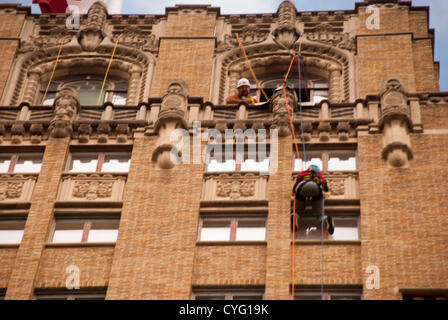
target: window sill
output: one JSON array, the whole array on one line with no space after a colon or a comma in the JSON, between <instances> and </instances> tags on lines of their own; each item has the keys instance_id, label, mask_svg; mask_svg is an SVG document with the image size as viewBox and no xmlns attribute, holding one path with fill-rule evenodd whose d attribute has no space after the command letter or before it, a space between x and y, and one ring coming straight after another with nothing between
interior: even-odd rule
<instances>
[{"instance_id":1,"label":"window sill","mask_svg":"<svg viewBox=\"0 0 448 320\"><path fill-rule=\"evenodd\" d=\"M325 240L323 241L324 245L353 245L360 246L361 244L361 240ZM321 245L321 240L295 240L294 242L297 246L297 244L302 245ZM292 245L292 240L291 243Z\"/></svg>"},{"instance_id":2,"label":"window sill","mask_svg":"<svg viewBox=\"0 0 448 320\"><path fill-rule=\"evenodd\" d=\"M20 243L16 243L18 244L0 244L0 249L18 249L20 245Z\"/></svg>"},{"instance_id":3,"label":"window sill","mask_svg":"<svg viewBox=\"0 0 448 320\"><path fill-rule=\"evenodd\" d=\"M197 241L196 244L198 246L266 246L267 242L265 241Z\"/></svg>"},{"instance_id":4,"label":"window sill","mask_svg":"<svg viewBox=\"0 0 448 320\"><path fill-rule=\"evenodd\" d=\"M115 242L92 242L88 243L47 243L45 244L45 248L67 248L86 247L112 247L114 248L116 244Z\"/></svg>"}]
</instances>

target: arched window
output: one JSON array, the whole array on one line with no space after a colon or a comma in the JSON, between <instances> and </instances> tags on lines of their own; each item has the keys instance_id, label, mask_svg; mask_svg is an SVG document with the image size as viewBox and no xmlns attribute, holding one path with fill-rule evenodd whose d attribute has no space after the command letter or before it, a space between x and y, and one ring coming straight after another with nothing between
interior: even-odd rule
<instances>
[{"instance_id":1,"label":"arched window","mask_svg":"<svg viewBox=\"0 0 448 320\"><path fill-rule=\"evenodd\" d=\"M313 105L323 100L328 99L329 95L329 84L327 79L313 74L303 74L303 77L299 93L299 79L298 75L291 75L288 77L287 86L295 90L298 98L303 103L308 103ZM260 77L259 81L260 85L263 89L268 97L269 99L273 94L275 89L282 86L285 75L283 74L275 74L273 75L268 75ZM251 78L251 95L257 97L261 103L267 100L257 87L255 81Z\"/></svg>"},{"instance_id":2,"label":"arched window","mask_svg":"<svg viewBox=\"0 0 448 320\"><path fill-rule=\"evenodd\" d=\"M69 87L75 89L78 93L81 105L97 105L104 78L99 75L75 75L56 78L52 81L42 105L52 105L57 92L64 87ZM109 101L115 105L122 105L126 104L128 81L117 77L108 77L99 101L99 105ZM41 88L39 102L41 102L46 90L47 83L44 83Z\"/></svg>"}]
</instances>

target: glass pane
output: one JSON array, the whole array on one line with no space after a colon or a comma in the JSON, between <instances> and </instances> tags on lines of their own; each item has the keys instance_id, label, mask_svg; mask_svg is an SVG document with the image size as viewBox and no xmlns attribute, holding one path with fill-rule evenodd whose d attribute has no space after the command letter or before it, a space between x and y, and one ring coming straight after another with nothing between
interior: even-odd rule
<instances>
[{"instance_id":1,"label":"glass pane","mask_svg":"<svg viewBox=\"0 0 448 320\"><path fill-rule=\"evenodd\" d=\"M358 170L357 169L357 164L355 151L330 151L329 154L328 170L333 171Z\"/></svg>"},{"instance_id":2,"label":"glass pane","mask_svg":"<svg viewBox=\"0 0 448 320\"><path fill-rule=\"evenodd\" d=\"M297 231L296 229L296 237L294 238L298 239L311 240L321 239L321 236L322 226L319 220L319 217L313 217L311 218L302 218L299 222L299 226ZM298 219L297 215L295 219ZM324 227L325 229L325 224Z\"/></svg>"},{"instance_id":3,"label":"glass pane","mask_svg":"<svg viewBox=\"0 0 448 320\"><path fill-rule=\"evenodd\" d=\"M7 173L11 162L11 156L0 156L0 173Z\"/></svg>"},{"instance_id":4,"label":"glass pane","mask_svg":"<svg viewBox=\"0 0 448 320\"><path fill-rule=\"evenodd\" d=\"M14 172L21 173L33 173L40 172L41 167L42 163L42 156L40 155L19 155L18 160L14 167Z\"/></svg>"},{"instance_id":5,"label":"glass pane","mask_svg":"<svg viewBox=\"0 0 448 320\"><path fill-rule=\"evenodd\" d=\"M80 230L55 230L52 242L55 243L78 243L82 241L83 230L82 229Z\"/></svg>"},{"instance_id":6,"label":"glass pane","mask_svg":"<svg viewBox=\"0 0 448 320\"><path fill-rule=\"evenodd\" d=\"M102 168L101 172L127 172L129 171L130 163L130 159L131 155L129 154L106 154Z\"/></svg>"},{"instance_id":7,"label":"glass pane","mask_svg":"<svg viewBox=\"0 0 448 320\"><path fill-rule=\"evenodd\" d=\"M86 79L84 80L68 83L64 87L69 87L75 89L78 93L81 106L82 105L97 105L99 95L101 91L102 83L101 81L95 80ZM104 101L105 91L104 89L100 101L101 105Z\"/></svg>"},{"instance_id":8,"label":"glass pane","mask_svg":"<svg viewBox=\"0 0 448 320\"><path fill-rule=\"evenodd\" d=\"M203 225L201 230L200 241L230 241L230 221L203 221Z\"/></svg>"},{"instance_id":9,"label":"glass pane","mask_svg":"<svg viewBox=\"0 0 448 320\"><path fill-rule=\"evenodd\" d=\"M358 240L359 238L358 222L356 218L352 218L354 219L334 219L334 224L335 228L334 233L331 237L335 240Z\"/></svg>"},{"instance_id":10,"label":"glass pane","mask_svg":"<svg viewBox=\"0 0 448 320\"><path fill-rule=\"evenodd\" d=\"M305 162L301 159L295 159L294 164L294 171L300 171L305 170L311 165L317 165L322 172L323 164L323 163L320 157L316 157L310 158L308 156L308 161Z\"/></svg>"},{"instance_id":11,"label":"glass pane","mask_svg":"<svg viewBox=\"0 0 448 320\"><path fill-rule=\"evenodd\" d=\"M88 237L87 242L116 242L118 234L118 230L108 229L90 229Z\"/></svg>"},{"instance_id":12,"label":"glass pane","mask_svg":"<svg viewBox=\"0 0 448 320\"><path fill-rule=\"evenodd\" d=\"M269 171L269 159L265 159L265 160L261 162L257 162L251 159L247 159L249 160L245 160L241 165L241 171L252 171L265 172Z\"/></svg>"},{"instance_id":13,"label":"glass pane","mask_svg":"<svg viewBox=\"0 0 448 320\"><path fill-rule=\"evenodd\" d=\"M262 241L266 240L266 234L265 221L238 221L238 226L236 232L236 241Z\"/></svg>"},{"instance_id":14,"label":"glass pane","mask_svg":"<svg viewBox=\"0 0 448 320\"><path fill-rule=\"evenodd\" d=\"M225 295L207 295L203 294L205 295L197 295L195 296L195 300L225 300Z\"/></svg>"},{"instance_id":15,"label":"glass pane","mask_svg":"<svg viewBox=\"0 0 448 320\"><path fill-rule=\"evenodd\" d=\"M0 244L16 244L20 243L24 232L24 230L1 230L0 228Z\"/></svg>"},{"instance_id":16,"label":"glass pane","mask_svg":"<svg viewBox=\"0 0 448 320\"><path fill-rule=\"evenodd\" d=\"M207 166L207 172L228 172L235 171L236 169L236 161L234 160L230 160L223 162L219 162L216 160L211 160L209 164Z\"/></svg>"},{"instance_id":17,"label":"glass pane","mask_svg":"<svg viewBox=\"0 0 448 320\"><path fill-rule=\"evenodd\" d=\"M53 105L56 94L56 92L47 92L47 96L46 94L45 99L42 104L43 105ZM41 104L43 97L45 93L45 91L43 91L39 99L38 103Z\"/></svg>"},{"instance_id":18,"label":"glass pane","mask_svg":"<svg viewBox=\"0 0 448 320\"><path fill-rule=\"evenodd\" d=\"M233 300L263 300L263 295L258 294L260 295L254 294L253 295L247 294L245 295L243 294L239 295L235 295L233 296Z\"/></svg>"},{"instance_id":19,"label":"glass pane","mask_svg":"<svg viewBox=\"0 0 448 320\"><path fill-rule=\"evenodd\" d=\"M125 105L126 103L127 94L125 93L121 93L113 92L111 102L115 105Z\"/></svg>"},{"instance_id":20,"label":"glass pane","mask_svg":"<svg viewBox=\"0 0 448 320\"><path fill-rule=\"evenodd\" d=\"M70 167L69 168L69 172L95 172L97 167L98 159L98 154L72 154L71 159Z\"/></svg>"}]
</instances>

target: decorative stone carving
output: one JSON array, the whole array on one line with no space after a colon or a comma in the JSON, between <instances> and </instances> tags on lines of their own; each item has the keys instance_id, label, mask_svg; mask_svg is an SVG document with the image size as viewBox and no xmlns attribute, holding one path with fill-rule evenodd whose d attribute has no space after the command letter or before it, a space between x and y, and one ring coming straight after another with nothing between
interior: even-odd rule
<instances>
[{"instance_id":1,"label":"decorative stone carving","mask_svg":"<svg viewBox=\"0 0 448 320\"><path fill-rule=\"evenodd\" d=\"M351 50L355 50L356 47L354 38L350 38L349 33L341 33L336 30L331 24L327 23L322 23L315 26L315 27L305 34L305 36L308 40L315 41L331 45L342 49Z\"/></svg>"},{"instance_id":2,"label":"decorative stone carving","mask_svg":"<svg viewBox=\"0 0 448 320\"><path fill-rule=\"evenodd\" d=\"M329 191L330 195L339 196L341 196L345 194L345 179L343 178L330 178L332 179L328 179L328 183Z\"/></svg>"},{"instance_id":3,"label":"decorative stone carving","mask_svg":"<svg viewBox=\"0 0 448 320\"><path fill-rule=\"evenodd\" d=\"M218 181L217 183L216 196L221 197L228 197L233 200L237 200L243 197L252 197L255 193L255 180L237 180L233 181Z\"/></svg>"},{"instance_id":4,"label":"decorative stone carving","mask_svg":"<svg viewBox=\"0 0 448 320\"><path fill-rule=\"evenodd\" d=\"M115 174L83 173L81 174L71 173L69 174L65 174L64 173L58 194L57 200L62 201L122 201L126 178L126 174Z\"/></svg>"},{"instance_id":5,"label":"decorative stone carving","mask_svg":"<svg viewBox=\"0 0 448 320\"><path fill-rule=\"evenodd\" d=\"M240 32L238 33L240 40L244 46L260 43L266 40L269 33L267 30L263 30L255 24L250 24L244 26ZM232 34L226 34L224 37L224 41L220 41L218 44L217 49L218 52L222 52L228 50L238 47L238 42L234 31Z\"/></svg>"},{"instance_id":6,"label":"decorative stone carving","mask_svg":"<svg viewBox=\"0 0 448 320\"><path fill-rule=\"evenodd\" d=\"M383 144L382 157L388 161L389 165L396 167L402 167L407 165L408 161L412 159L413 155L411 147L409 133L412 129L412 122L408 105L407 97L402 85L398 79L389 79L386 83L381 98L381 117L379 123L380 128L383 133Z\"/></svg>"},{"instance_id":7,"label":"decorative stone carving","mask_svg":"<svg viewBox=\"0 0 448 320\"><path fill-rule=\"evenodd\" d=\"M61 43L62 38L69 34L72 35L76 35L76 32L68 29L64 26L52 26L45 35L43 34L38 34L30 36L29 39L21 41L20 49L17 51L20 53L24 53L34 51L42 50L42 48L46 48L50 47L59 46ZM72 38L70 37L64 40L64 45L70 42Z\"/></svg>"},{"instance_id":8,"label":"decorative stone carving","mask_svg":"<svg viewBox=\"0 0 448 320\"><path fill-rule=\"evenodd\" d=\"M79 100L77 92L71 88L62 88L57 94L54 103L54 112L52 120L51 120L49 129L52 137L57 138L64 138L70 136L73 130L72 125L74 119L79 109Z\"/></svg>"},{"instance_id":9,"label":"decorative stone carving","mask_svg":"<svg viewBox=\"0 0 448 320\"><path fill-rule=\"evenodd\" d=\"M24 183L22 182L0 182L0 201L3 201L7 199L11 199L20 198L23 189Z\"/></svg>"},{"instance_id":10,"label":"decorative stone carving","mask_svg":"<svg viewBox=\"0 0 448 320\"><path fill-rule=\"evenodd\" d=\"M171 160L171 150L176 147L170 140L171 133L175 130L180 128L187 129L188 125L186 119L188 104L188 89L185 83L181 80L173 80L168 85L167 90L162 99L161 109L154 126L154 131L158 133L159 137L156 143L157 146L152 155L152 160L158 163L159 167L165 169L170 169L174 167L174 164ZM181 155L181 150L178 150L178 155Z\"/></svg>"},{"instance_id":11,"label":"decorative stone carving","mask_svg":"<svg viewBox=\"0 0 448 320\"><path fill-rule=\"evenodd\" d=\"M294 5L291 1L283 1L279 6L277 13L278 13L278 26L273 32L273 36L275 37L276 41L280 42L284 46L291 49L295 42L299 39L300 35L295 25L296 17L296 9Z\"/></svg>"},{"instance_id":12,"label":"decorative stone carving","mask_svg":"<svg viewBox=\"0 0 448 320\"><path fill-rule=\"evenodd\" d=\"M95 51L99 45L103 40L105 36L103 31L104 27L107 17L107 9L106 5L102 2L98 1L92 5L88 11L87 17L87 21L85 25L81 26L80 30L78 34L78 41L84 51Z\"/></svg>"},{"instance_id":13,"label":"decorative stone carving","mask_svg":"<svg viewBox=\"0 0 448 320\"><path fill-rule=\"evenodd\" d=\"M143 51L155 53L158 51L158 41L154 34L148 34L148 32L143 30L137 26L127 26L123 31L123 35L120 39L120 43L125 46L130 46ZM115 43L117 36L111 40Z\"/></svg>"},{"instance_id":14,"label":"decorative stone carving","mask_svg":"<svg viewBox=\"0 0 448 320\"><path fill-rule=\"evenodd\" d=\"M111 196L112 192L113 182L93 181L76 181L73 191L73 197L78 198L85 198L88 200L95 200L98 198L107 198Z\"/></svg>"},{"instance_id":15,"label":"decorative stone carving","mask_svg":"<svg viewBox=\"0 0 448 320\"><path fill-rule=\"evenodd\" d=\"M280 137L284 137L291 134L289 115L290 114L292 118L298 105L297 98L295 91L289 88L285 88L286 92L286 100L282 87L278 87L275 91L271 99L270 106L271 111L273 114L273 118L272 122L271 129L277 129ZM289 113L288 115L287 103L289 108Z\"/></svg>"}]
</instances>

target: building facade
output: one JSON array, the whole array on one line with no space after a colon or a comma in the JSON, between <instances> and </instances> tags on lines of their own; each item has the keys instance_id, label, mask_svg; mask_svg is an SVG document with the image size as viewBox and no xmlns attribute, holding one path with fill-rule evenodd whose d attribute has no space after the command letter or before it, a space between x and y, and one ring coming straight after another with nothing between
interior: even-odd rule
<instances>
[{"instance_id":1,"label":"building facade","mask_svg":"<svg viewBox=\"0 0 448 320\"><path fill-rule=\"evenodd\" d=\"M447 299L448 283L448 183L448 93L439 92L439 63L434 61L434 31L428 28L429 7L414 7L410 1L365 1L354 4L354 10L303 12L288 0L281 3L276 13L221 15L219 8L203 5L180 5L166 9L165 15L109 15L101 2L95 3L76 25L76 19L63 14L31 14L30 8L15 4L0 4L0 159L0 296L6 299L102 298L111 299L289 299L293 298L356 299ZM330 189L325 198L325 214L334 218L335 233L329 237L311 213L303 218L293 238L291 231L292 186L299 170L311 162L323 169ZM234 92L238 79L248 78L260 104L225 105L225 98ZM243 149L232 158L206 164L201 155L210 149L216 157L239 146ZM226 130L265 133L265 137L222 137ZM187 132L180 144L172 141L173 132ZM254 148L267 147L263 157L251 158ZM173 163L172 150L184 159L182 163ZM286 88L280 90L290 66Z\"/></svg>"}]
</instances>

